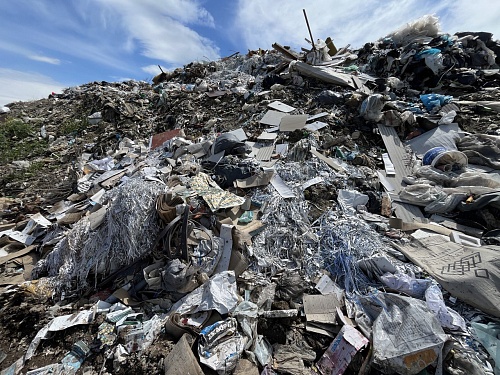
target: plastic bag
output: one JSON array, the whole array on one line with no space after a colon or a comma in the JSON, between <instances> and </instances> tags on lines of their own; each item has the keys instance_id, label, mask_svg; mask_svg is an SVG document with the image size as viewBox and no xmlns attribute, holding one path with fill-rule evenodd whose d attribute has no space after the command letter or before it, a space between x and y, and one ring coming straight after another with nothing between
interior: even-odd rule
<instances>
[{"instance_id":1,"label":"plastic bag","mask_svg":"<svg viewBox=\"0 0 500 375\"><path fill-rule=\"evenodd\" d=\"M443 194L448 195L439 189L434 186L427 184L416 184L414 185L408 186L402 189L399 195L401 198L414 204L427 204L432 202L438 199L443 197Z\"/></svg>"},{"instance_id":2,"label":"plastic bag","mask_svg":"<svg viewBox=\"0 0 500 375\"><path fill-rule=\"evenodd\" d=\"M423 298L426 290L432 282L428 279L418 279L411 275L400 273L393 274L391 273L386 273L380 277L383 283L390 288L403 292L415 298Z\"/></svg>"},{"instance_id":3,"label":"plastic bag","mask_svg":"<svg viewBox=\"0 0 500 375\"><path fill-rule=\"evenodd\" d=\"M439 198L425 206L424 210L429 213L447 213L453 211L461 202L466 200L469 194L461 193L452 193L454 194L444 195L440 196Z\"/></svg>"},{"instance_id":4,"label":"plastic bag","mask_svg":"<svg viewBox=\"0 0 500 375\"><path fill-rule=\"evenodd\" d=\"M390 34L388 36L395 43L399 46L406 44L410 42L419 37L425 36L434 38L438 36L440 29L439 19L432 15L425 15L420 18L414 21L409 23Z\"/></svg>"},{"instance_id":5,"label":"plastic bag","mask_svg":"<svg viewBox=\"0 0 500 375\"><path fill-rule=\"evenodd\" d=\"M384 105L383 99L383 95L379 94L373 94L364 100L362 104L360 109L360 113L367 121L371 121L376 122L380 121L382 117L382 109Z\"/></svg>"},{"instance_id":6,"label":"plastic bag","mask_svg":"<svg viewBox=\"0 0 500 375\"><path fill-rule=\"evenodd\" d=\"M442 115L442 118L438 121L438 125L442 125L451 124L457 114L456 111L452 110L452 111L446 113Z\"/></svg>"},{"instance_id":7,"label":"plastic bag","mask_svg":"<svg viewBox=\"0 0 500 375\"><path fill-rule=\"evenodd\" d=\"M465 322L463 318L456 312L450 308L445 305L442 293L438 285L433 285L429 286L425 292L425 297L427 305L431 311L435 314L443 328L448 328L452 330L460 330L467 333Z\"/></svg>"},{"instance_id":8,"label":"plastic bag","mask_svg":"<svg viewBox=\"0 0 500 375\"><path fill-rule=\"evenodd\" d=\"M434 108L438 107L442 107L445 104L449 103L454 98L451 96L447 96L439 94L421 94L420 98L422 102L428 111L431 112Z\"/></svg>"},{"instance_id":9,"label":"plastic bag","mask_svg":"<svg viewBox=\"0 0 500 375\"><path fill-rule=\"evenodd\" d=\"M200 358L200 362L215 370L220 374L230 374L236 366L243 351L247 343L247 337L241 336L238 332L236 319L229 318L224 321L217 322L203 329L200 333L200 337L198 347L198 353Z\"/></svg>"},{"instance_id":10,"label":"plastic bag","mask_svg":"<svg viewBox=\"0 0 500 375\"><path fill-rule=\"evenodd\" d=\"M272 347L263 335L258 335L255 344L254 353L257 359L261 366L264 366L270 363L272 359L272 351L273 353Z\"/></svg>"},{"instance_id":11,"label":"plastic bag","mask_svg":"<svg viewBox=\"0 0 500 375\"><path fill-rule=\"evenodd\" d=\"M426 179L435 183L442 186L447 186L453 179L457 177L457 175L453 173L445 172L437 169L429 165L425 165L415 170L415 176L417 177Z\"/></svg>"}]
</instances>

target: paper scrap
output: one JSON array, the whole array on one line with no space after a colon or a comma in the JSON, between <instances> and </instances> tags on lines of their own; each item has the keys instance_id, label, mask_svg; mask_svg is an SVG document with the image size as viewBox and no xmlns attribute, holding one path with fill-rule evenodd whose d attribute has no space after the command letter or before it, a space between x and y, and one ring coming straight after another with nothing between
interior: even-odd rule
<instances>
[{"instance_id":1,"label":"paper scrap","mask_svg":"<svg viewBox=\"0 0 500 375\"><path fill-rule=\"evenodd\" d=\"M237 137L239 141L243 142L247 140L247 136L245 132L242 128L240 128L227 132L230 134L232 134Z\"/></svg>"},{"instance_id":2,"label":"paper scrap","mask_svg":"<svg viewBox=\"0 0 500 375\"><path fill-rule=\"evenodd\" d=\"M281 119L280 126L280 131L285 132L299 130L305 127L308 115L287 115Z\"/></svg>"},{"instance_id":3,"label":"paper scrap","mask_svg":"<svg viewBox=\"0 0 500 375\"><path fill-rule=\"evenodd\" d=\"M391 161L388 153L383 153L382 156L385 167L386 175L389 176L395 176L396 172L395 173L395 168L392 162Z\"/></svg>"},{"instance_id":4,"label":"paper scrap","mask_svg":"<svg viewBox=\"0 0 500 375\"><path fill-rule=\"evenodd\" d=\"M293 198L296 196L295 195L292 190L288 187L277 173L275 173L271 179L271 181L270 181L273 186L283 198Z\"/></svg>"},{"instance_id":5,"label":"paper scrap","mask_svg":"<svg viewBox=\"0 0 500 375\"><path fill-rule=\"evenodd\" d=\"M328 126L328 124L323 122L317 121L314 122L306 125L305 126L304 128L310 131L316 131Z\"/></svg>"},{"instance_id":6,"label":"paper scrap","mask_svg":"<svg viewBox=\"0 0 500 375\"><path fill-rule=\"evenodd\" d=\"M256 138L260 141L272 141L276 139L277 137L277 133L273 133L263 132Z\"/></svg>"},{"instance_id":7,"label":"paper scrap","mask_svg":"<svg viewBox=\"0 0 500 375\"><path fill-rule=\"evenodd\" d=\"M323 182L325 180L321 177L316 177L307 181L301 186L302 190L304 190L311 186L312 186L319 183Z\"/></svg>"},{"instance_id":8,"label":"paper scrap","mask_svg":"<svg viewBox=\"0 0 500 375\"><path fill-rule=\"evenodd\" d=\"M287 113L292 111L296 109L295 108L279 101L274 101L268 105L268 107L279 111Z\"/></svg>"},{"instance_id":9,"label":"paper scrap","mask_svg":"<svg viewBox=\"0 0 500 375\"><path fill-rule=\"evenodd\" d=\"M266 113L260 121L261 124L272 126L279 126L282 118L287 115L284 113L276 111L270 110L266 112Z\"/></svg>"},{"instance_id":10,"label":"paper scrap","mask_svg":"<svg viewBox=\"0 0 500 375\"><path fill-rule=\"evenodd\" d=\"M275 145L275 149L276 153L283 157L287 155L288 151L288 147L289 147L288 143L283 143L285 144L277 144Z\"/></svg>"},{"instance_id":11,"label":"paper scrap","mask_svg":"<svg viewBox=\"0 0 500 375\"><path fill-rule=\"evenodd\" d=\"M326 112L321 112L321 113L313 115L310 115L307 120L307 122L310 122L319 118L321 118L326 116L330 113Z\"/></svg>"}]
</instances>

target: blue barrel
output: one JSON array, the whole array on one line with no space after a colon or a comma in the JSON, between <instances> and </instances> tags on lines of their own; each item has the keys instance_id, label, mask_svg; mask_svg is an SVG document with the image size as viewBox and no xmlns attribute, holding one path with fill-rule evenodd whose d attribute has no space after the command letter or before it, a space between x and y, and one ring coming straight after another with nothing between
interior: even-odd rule
<instances>
[{"instance_id":1,"label":"blue barrel","mask_svg":"<svg viewBox=\"0 0 500 375\"><path fill-rule=\"evenodd\" d=\"M431 165L433 160L439 155L445 152L446 152L446 148L442 147L438 146L440 147L435 147L427 151L424 155L423 160L423 164L426 165Z\"/></svg>"}]
</instances>

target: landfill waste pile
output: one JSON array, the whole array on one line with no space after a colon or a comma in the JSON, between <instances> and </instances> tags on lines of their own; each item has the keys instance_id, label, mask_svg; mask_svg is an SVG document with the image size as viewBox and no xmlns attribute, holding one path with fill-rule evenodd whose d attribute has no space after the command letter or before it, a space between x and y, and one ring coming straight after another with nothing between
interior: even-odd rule
<instances>
[{"instance_id":1,"label":"landfill waste pile","mask_svg":"<svg viewBox=\"0 0 500 375\"><path fill-rule=\"evenodd\" d=\"M116 83L94 82L51 94L47 99L7 104L0 112L0 374L233 374L237 375L308 374L500 374L500 44L488 32L441 33L437 18L427 15L358 50L336 47L331 38L316 41L299 52L275 43L270 50L255 50L209 62L195 62L170 72L160 72L150 83L133 81Z\"/></svg>"}]
</instances>

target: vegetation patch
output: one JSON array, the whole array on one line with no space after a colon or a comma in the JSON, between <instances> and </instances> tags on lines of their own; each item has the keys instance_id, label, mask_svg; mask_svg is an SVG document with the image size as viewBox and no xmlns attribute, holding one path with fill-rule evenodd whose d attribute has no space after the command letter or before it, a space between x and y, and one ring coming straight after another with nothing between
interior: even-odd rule
<instances>
[{"instance_id":1,"label":"vegetation patch","mask_svg":"<svg viewBox=\"0 0 500 375\"><path fill-rule=\"evenodd\" d=\"M85 118L84 120L76 119L69 119L59 125L57 131L57 135L59 136L72 135L76 135L80 134L85 130L88 128L89 124L88 125L88 120Z\"/></svg>"},{"instance_id":2,"label":"vegetation patch","mask_svg":"<svg viewBox=\"0 0 500 375\"><path fill-rule=\"evenodd\" d=\"M48 144L46 140L39 139L38 134L38 128L19 119L9 119L0 125L0 165L4 165L15 160L24 160L44 155L46 153Z\"/></svg>"}]
</instances>

